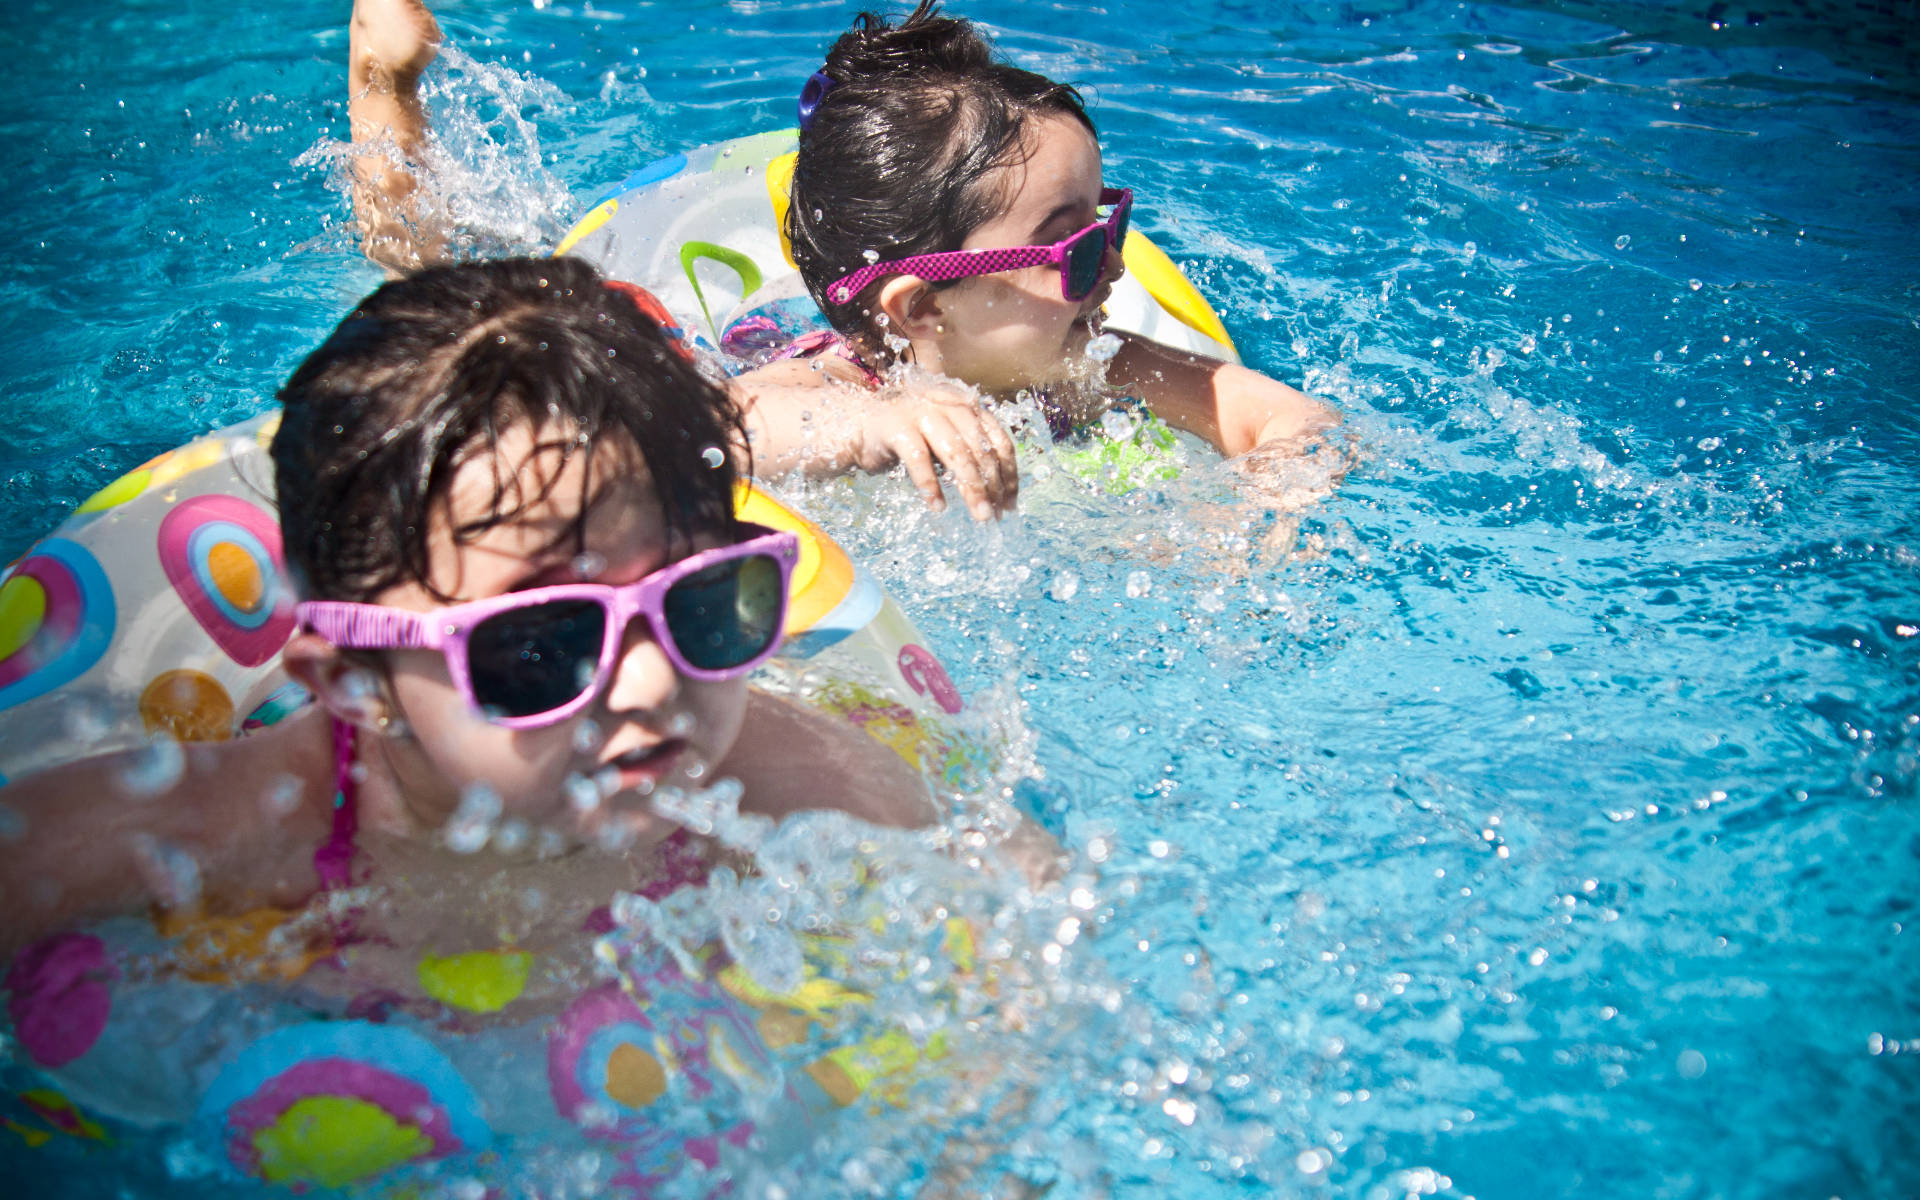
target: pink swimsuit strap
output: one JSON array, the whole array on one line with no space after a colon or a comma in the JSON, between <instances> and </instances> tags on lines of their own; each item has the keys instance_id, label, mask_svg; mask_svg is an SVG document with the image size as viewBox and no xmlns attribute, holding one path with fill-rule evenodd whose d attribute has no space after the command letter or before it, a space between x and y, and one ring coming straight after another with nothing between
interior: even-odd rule
<instances>
[{"instance_id":1,"label":"pink swimsuit strap","mask_svg":"<svg viewBox=\"0 0 1920 1200\"><path fill-rule=\"evenodd\" d=\"M314 853L314 865L323 889L329 891L347 887L351 881L351 865L357 828L356 787L353 775L355 752L355 731L350 725L334 717L332 727L335 762L335 789L330 836Z\"/></svg>"}]
</instances>

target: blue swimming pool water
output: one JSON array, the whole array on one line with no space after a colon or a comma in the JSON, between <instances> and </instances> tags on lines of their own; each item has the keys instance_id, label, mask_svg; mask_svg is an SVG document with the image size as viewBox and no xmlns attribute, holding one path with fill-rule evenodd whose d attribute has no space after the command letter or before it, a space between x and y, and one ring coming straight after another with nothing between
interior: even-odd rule
<instances>
[{"instance_id":1,"label":"blue swimming pool water","mask_svg":"<svg viewBox=\"0 0 1920 1200\"><path fill-rule=\"evenodd\" d=\"M1203 284L1250 362L1343 406L1359 462L1337 493L1289 514L1202 466L1168 488L1121 497L1031 478L1023 518L989 531L918 514L895 484L808 488L821 519L880 572L969 689L1028 737L1036 769L1017 791L1069 844L1086 876L1088 936L1059 951L1059 1002L999 1046L1020 1086L991 1114L952 1115L952 1094L838 1129L810 1195L907 1195L914 1165L960 1130L1056 1196L1908 1196L1920 1190L1920 956L1915 949L1920 748L1920 91L1904 59L1685 23L1665 42L1540 8L1448 3L1044 5L971 3L1016 58L1085 88L1102 129L1109 174L1141 196L1137 218ZM10 557L116 473L191 436L263 410L277 381L378 275L356 257L326 154L344 130L344 4L255 6L140 3L11 4L0 18L14 67L0 115L12 252L2 266L0 555ZM847 4L595 2L443 5L442 22L470 62L433 77L463 200L490 249L549 245L601 186L671 150L781 124ZM88 1194L196 1194L178 1156L33 1158L10 1145L8 1162L49 1163Z\"/></svg>"}]
</instances>

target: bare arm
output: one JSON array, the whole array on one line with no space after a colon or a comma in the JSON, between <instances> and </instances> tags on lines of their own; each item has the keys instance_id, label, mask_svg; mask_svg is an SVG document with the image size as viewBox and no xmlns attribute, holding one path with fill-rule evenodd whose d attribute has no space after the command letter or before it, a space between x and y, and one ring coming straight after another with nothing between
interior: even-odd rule
<instances>
[{"instance_id":1,"label":"bare arm","mask_svg":"<svg viewBox=\"0 0 1920 1200\"><path fill-rule=\"evenodd\" d=\"M350 26L350 50L348 79L350 134L356 153L352 165L354 211L362 232L364 254L396 278L445 259L445 232L428 226L418 207L420 188L407 162L419 156L427 137L427 114L418 94L418 78L436 56L442 33L422 0L355 0Z\"/></svg>"},{"instance_id":2,"label":"bare arm","mask_svg":"<svg viewBox=\"0 0 1920 1200\"><path fill-rule=\"evenodd\" d=\"M1013 510L1018 497L1018 465L1014 445L996 418L969 392L957 386L931 385L921 393L875 392L862 381L854 368L834 356L774 362L739 377L732 385L749 438L752 471L769 476L800 469L812 477L828 477L860 471L881 472L902 465L929 506L939 512L947 506L935 464L945 466L973 517L984 521Z\"/></svg>"},{"instance_id":3,"label":"bare arm","mask_svg":"<svg viewBox=\"0 0 1920 1200\"><path fill-rule=\"evenodd\" d=\"M1173 426L1209 441L1226 457L1236 457L1262 445L1285 441L1301 441L1329 431L1340 423L1340 414L1330 406L1249 368L1179 351L1131 334L1122 334L1122 349L1109 366L1109 387L1137 394L1154 413Z\"/></svg>"},{"instance_id":4,"label":"bare arm","mask_svg":"<svg viewBox=\"0 0 1920 1200\"><path fill-rule=\"evenodd\" d=\"M204 897L243 910L263 903L293 903L314 890L311 851L325 834L331 785L288 787L285 782L330 776L331 757L322 714L318 733L310 712L239 742L179 747L178 771L169 770L165 752L134 751L56 768L0 789L0 798L19 834L0 841L0 959L38 938L72 924L145 908L190 906ZM293 801L285 813L275 811L271 796Z\"/></svg>"}]
</instances>

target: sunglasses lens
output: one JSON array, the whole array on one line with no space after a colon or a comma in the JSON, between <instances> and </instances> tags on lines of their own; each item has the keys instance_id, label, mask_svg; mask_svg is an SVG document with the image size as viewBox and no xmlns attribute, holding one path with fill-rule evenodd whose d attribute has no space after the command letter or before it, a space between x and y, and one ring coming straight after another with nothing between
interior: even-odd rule
<instances>
[{"instance_id":1,"label":"sunglasses lens","mask_svg":"<svg viewBox=\"0 0 1920 1200\"><path fill-rule=\"evenodd\" d=\"M468 667L475 702L485 711L506 718L527 717L559 709L592 687L606 633L606 610L593 601L569 600L536 605L491 616L474 627L468 641Z\"/></svg>"},{"instance_id":2,"label":"sunglasses lens","mask_svg":"<svg viewBox=\"0 0 1920 1200\"><path fill-rule=\"evenodd\" d=\"M1131 200L1123 201L1123 206L1113 228L1112 238L1114 250L1122 250L1130 226L1131 206Z\"/></svg>"},{"instance_id":3,"label":"sunglasses lens","mask_svg":"<svg viewBox=\"0 0 1920 1200\"><path fill-rule=\"evenodd\" d=\"M1069 248L1067 262L1069 292L1072 300L1084 299L1100 281L1103 274L1106 251L1106 241L1101 228L1093 228L1077 239Z\"/></svg>"},{"instance_id":4,"label":"sunglasses lens","mask_svg":"<svg viewBox=\"0 0 1920 1200\"><path fill-rule=\"evenodd\" d=\"M724 671L751 662L768 649L781 634L786 598L778 561L769 555L757 554L720 563L675 582L661 601L668 631L681 657L694 668L707 671Z\"/></svg>"}]
</instances>

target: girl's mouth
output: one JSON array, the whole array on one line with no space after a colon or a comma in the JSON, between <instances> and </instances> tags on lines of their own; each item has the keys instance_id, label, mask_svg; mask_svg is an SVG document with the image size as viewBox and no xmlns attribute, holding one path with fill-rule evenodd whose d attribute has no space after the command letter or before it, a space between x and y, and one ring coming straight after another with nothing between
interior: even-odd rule
<instances>
[{"instance_id":1,"label":"girl's mouth","mask_svg":"<svg viewBox=\"0 0 1920 1200\"><path fill-rule=\"evenodd\" d=\"M670 738L663 741L627 752L605 763L595 772L595 781L605 797L621 792L634 792L641 795L649 794L660 781L671 773L686 745L684 739Z\"/></svg>"}]
</instances>

